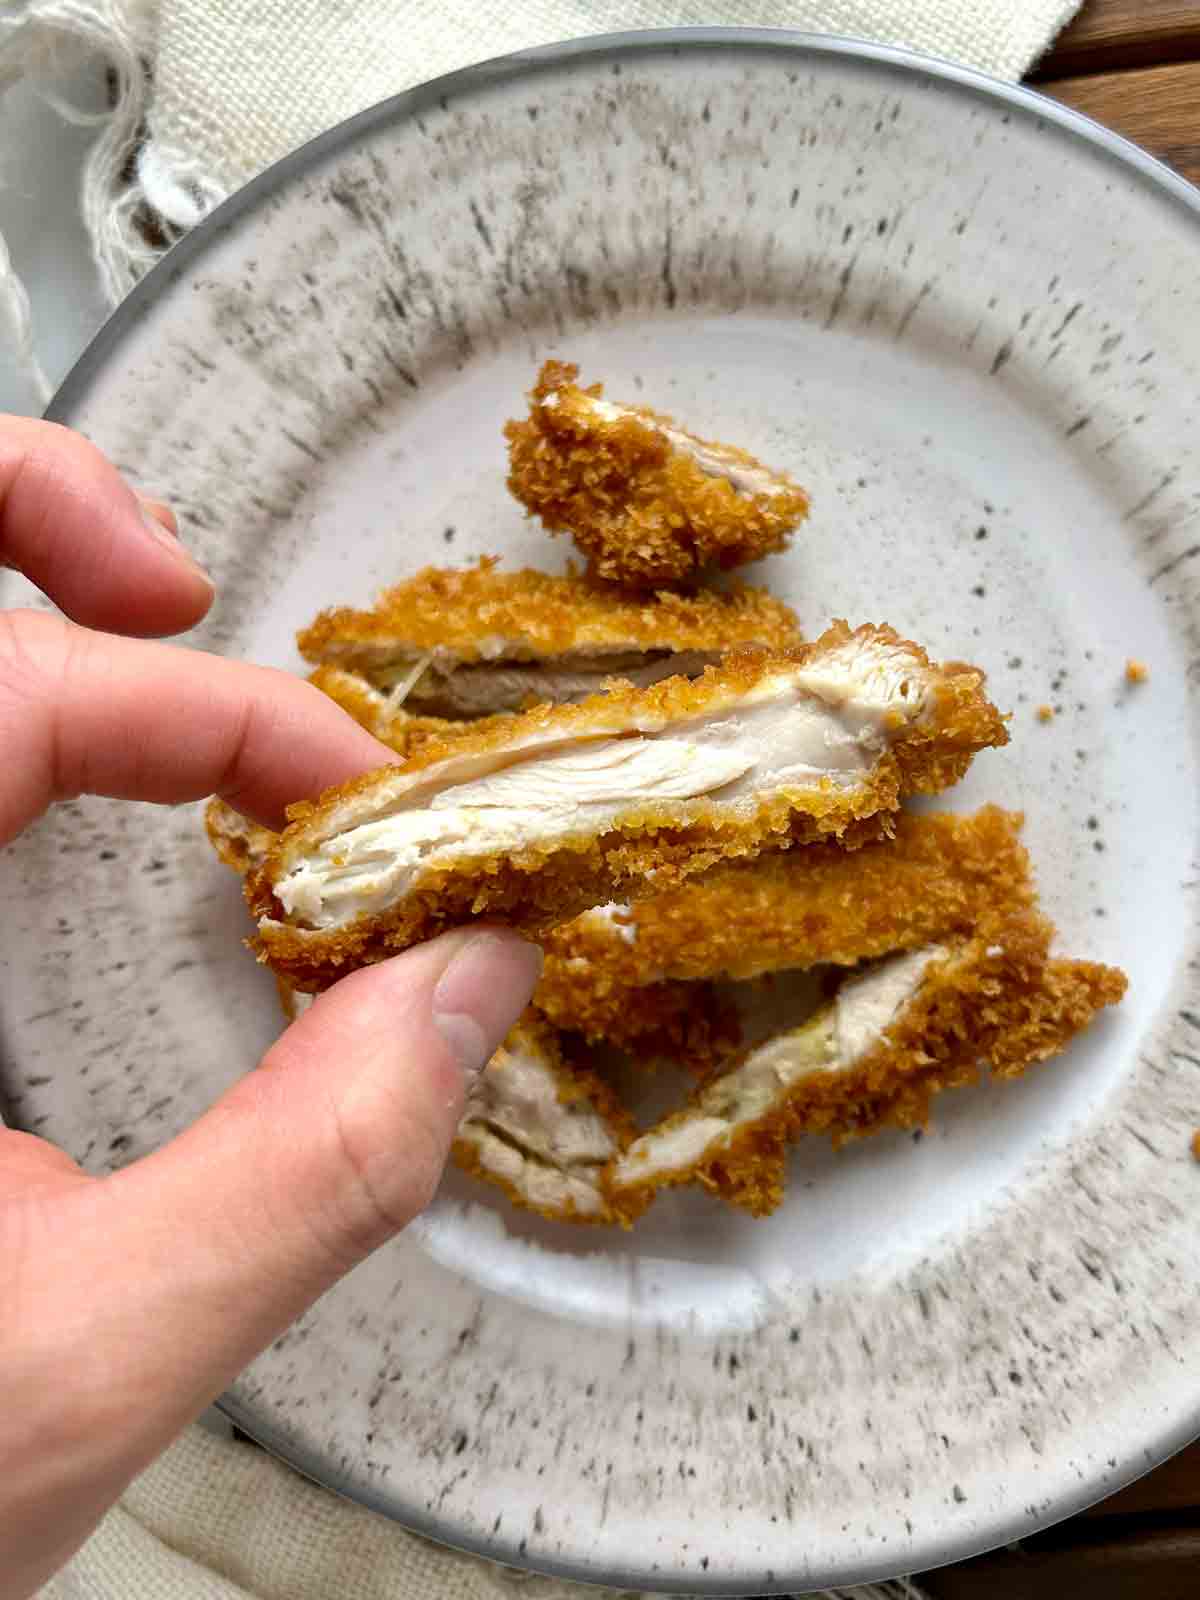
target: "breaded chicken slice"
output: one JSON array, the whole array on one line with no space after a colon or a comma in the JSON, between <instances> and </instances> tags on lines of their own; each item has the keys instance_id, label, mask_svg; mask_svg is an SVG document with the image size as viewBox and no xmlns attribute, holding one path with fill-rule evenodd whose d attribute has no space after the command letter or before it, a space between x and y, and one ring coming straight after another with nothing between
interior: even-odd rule
<instances>
[{"instance_id":1,"label":"breaded chicken slice","mask_svg":"<svg viewBox=\"0 0 1200 1600\"><path fill-rule=\"evenodd\" d=\"M887 627L850 628L837 623L817 642L785 652L736 651L694 683L678 677L644 690L619 689L574 707L538 708L487 732L428 747L404 767L381 769L291 809L292 821L262 867L246 881L262 958L297 988L320 989L351 967L379 959L473 917L490 917L534 935L593 906L644 894L650 874L662 889L721 861L829 836L856 844L891 830L891 814L905 794L939 789L959 778L978 749L1007 742L1003 721L983 693L981 673L961 666L943 670Z\"/></svg>"},{"instance_id":2,"label":"breaded chicken slice","mask_svg":"<svg viewBox=\"0 0 1200 1600\"><path fill-rule=\"evenodd\" d=\"M642 687L675 675L696 676L730 647L754 644L777 649L801 642L792 610L763 590L747 587L686 597L666 593L628 600L596 588L576 575L554 576L533 569L501 573L492 559L465 570L427 568L385 592L375 607L365 611L341 608L324 612L296 638L300 651L313 664L353 672L395 706L423 715L458 719L521 711L536 703L571 704L599 692L613 676Z\"/></svg>"},{"instance_id":3,"label":"breaded chicken slice","mask_svg":"<svg viewBox=\"0 0 1200 1600\"><path fill-rule=\"evenodd\" d=\"M741 1040L736 1007L719 997L711 985L696 983L652 983L631 993L622 987L608 1004L602 970L611 922L603 909L583 913L575 922L548 932L545 970L533 997L533 1015L563 1030L580 1033L591 1042L603 1040L649 1059L662 1058L695 1071L704 1071L731 1055ZM261 865L280 836L241 817L222 799L213 796L206 808L206 831L220 860L242 876ZM571 1002L571 967L590 946L597 953L580 985L582 1004ZM281 979L278 983L286 1015L293 1016L292 995L307 1003L312 996L300 995ZM598 1017L604 1026L592 1025Z\"/></svg>"},{"instance_id":4,"label":"breaded chicken slice","mask_svg":"<svg viewBox=\"0 0 1200 1600\"><path fill-rule=\"evenodd\" d=\"M528 1016L511 1030L504 1043L472 1087L451 1153L459 1168L501 1188L514 1203L552 1220L594 1223L614 1221L601 1177L634 1137L634 1124L608 1085L596 1073L565 1061L555 1031Z\"/></svg>"},{"instance_id":5,"label":"breaded chicken slice","mask_svg":"<svg viewBox=\"0 0 1200 1600\"><path fill-rule=\"evenodd\" d=\"M213 796L206 804L204 816L206 832L211 845L221 862L242 876L261 867L278 840L278 834L242 816L219 796Z\"/></svg>"},{"instance_id":6,"label":"breaded chicken slice","mask_svg":"<svg viewBox=\"0 0 1200 1600\"><path fill-rule=\"evenodd\" d=\"M1128 982L1121 971L1093 963L1047 959L1051 925L1041 916L1024 911L984 937L932 945L891 957L845 980L831 1002L798 1028L773 1037L746 1054L740 1064L698 1089L690 1104L641 1136L615 1161L607 1179L616 1212L627 1222L638 1216L660 1188L694 1181L758 1216L778 1206L785 1184L787 1146L804 1134L827 1133L838 1143L892 1126L909 1128L926 1123L931 1099L942 1090L974 1081L985 1059L996 1077L1011 1078L1061 1051L1102 1007L1120 1002Z\"/></svg>"},{"instance_id":7,"label":"breaded chicken slice","mask_svg":"<svg viewBox=\"0 0 1200 1600\"><path fill-rule=\"evenodd\" d=\"M511 1029L503 1044L470 1088L450 1155L460 1169L501 1189L513 1203L555 1221L603 1223L614 1221L601 1177L636 1135L632 1120L604 1079L582 1066L567 1063L553 1028L529 1013ZM293 1022L316 998L293 990L280 980L278 993L285 1017Z\"/></svg>"},{"instance_id":8,"label":"breaded chicken slice","mask_svg":"<svg viewBox=\"0 0 1200 1600\"><path fill-rule=\"evenodd\" d=\"M633 589L691 582L707 568L729 569L785 548L790 533L808 513L808 496L784 474L769 470L743 450L698 438L665 417L643 408L615 404L602 397L602 386L578 387L576 366L550 361L544 365L530 397L529 417L504 426L509 445L511 493L552 533L569 532L597 577Z\"/></svg>"},{"instance_id":9,"label":"breaded chicken slice","mask_svg":"<svg viewBox=\"0 0 1200 1600\"><path fill-rule=\"evenodd\" d=\"M639 1055L665 1055L694 1068L714 1065L737 1039L728 1007L715 1009L710 985L688 980L752 978L767 973L831 964L845 966L983 928L991 921L1035 902L1028 856L1018 838L1022 817L988 805L973 815L901 813L893 836L848 852L834 841L723 864L664 893L652 893L630 905L599 908L548 932L536 1004L553 1024Z\"/></svg>"}]
</instances>

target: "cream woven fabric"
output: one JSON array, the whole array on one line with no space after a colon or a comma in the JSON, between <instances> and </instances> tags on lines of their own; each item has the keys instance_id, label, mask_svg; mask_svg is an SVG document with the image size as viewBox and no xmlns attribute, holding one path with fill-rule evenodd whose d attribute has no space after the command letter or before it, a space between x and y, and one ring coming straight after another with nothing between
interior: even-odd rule
<instances>
[{"instance_id":1,"label":"cream woven fabric","mask_svg":"<svg viewBox=\"0 0 1200 1600\"><path fill-rule=\"evenodd\" d=\"M194 1426L134 1485L81 1552L41 1593L40 1600L637 1600L611 1591L527 1576L452 1552L408 1534L385 1519L322 1491L254 1448L220 1439ZM903 1582L828 1592L828 1600L922 1600L915 1586Z\"/></svg>"},{"instance_id":2,"label":"cream woven fabric","mask_svg":"<svg viewBox=\"0 0 1200 1600\"><path fill-rule=\"evenodd\" d=\"M156 257L137 221L149 210L171 234L192 227L218 201L274 159L348 115L415 83L495 55L573 36L647 27L718 23L840 33L901 44L1015 80L1039 57L1079 0L535 0L168 0L28 0L0 14L0 91L24 75L52 88L81 57L100 56L116 86L116 107L101 130L85 179L82 205L106 287L115 304ZM305 1482L260 1452L192 1428L133 1486L85 1548L43 1592L44 1600L443 1600L585 1600L602 1592L511 1573L440 1549ZM18 351L30 356L27 304L0 241L0 331L7 315ZM842 1592L860 1599L918 1595L909 1584Z\"/></svg>"},{"instance_id":3,"label":"cream woven fabric","mask_svg":"<svg viewBox=\"0 0 1200 1600\"><path fill-rule=\"evenodd\" d=\"M157 257L143 226L147 213L157 217L167 238L194 226L216 203L271 161L343 118L420 81L505 52L582 35L641 28L706 24L770 26L842 34L898 44L967 64L1002 78L1017 79L1036 60L1081 0L168 0L4 0L0 5L0 90L23 75L53 91L79 57L103 57L118 101L96 144L83 184L83 210L110 302L117 303ZM28 306L0 241L0 336L29 358Z\"/></svg>"}]
</instances>

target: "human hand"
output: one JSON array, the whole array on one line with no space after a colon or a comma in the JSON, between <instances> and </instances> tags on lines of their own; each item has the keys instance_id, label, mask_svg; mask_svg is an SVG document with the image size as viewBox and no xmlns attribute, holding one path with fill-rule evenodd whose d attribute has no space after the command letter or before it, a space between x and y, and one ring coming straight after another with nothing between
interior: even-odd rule
<instances>
[{"instance_id":1,"label":"human hand","mask_svg":"<svg viewBox=\"0 0 1200 1600\"><path fill-rule=\"evenodd\" d=\"M0 1568L6 1600L27 1596L68 1559L127 1483L309 1304L428 1203L460 1114L467 1077L482 1067L527 1002L539 967L538 952L509 933L462 931L345 978L286 1031L252 1072L171 1145L113 1175L92 1178L48 1142L0 1127ZM219 792L257 822L279 827L284 804L395 757L299 678L141 640L190 628L210 607L213 587L180 546L167 508L139 500L90 444L54 425L0 417L0 564L20 569L60 605L70 622L29 611L0 614L0 847L54 802L84 793L175 803Z\"/></svg>"}]
</instances>

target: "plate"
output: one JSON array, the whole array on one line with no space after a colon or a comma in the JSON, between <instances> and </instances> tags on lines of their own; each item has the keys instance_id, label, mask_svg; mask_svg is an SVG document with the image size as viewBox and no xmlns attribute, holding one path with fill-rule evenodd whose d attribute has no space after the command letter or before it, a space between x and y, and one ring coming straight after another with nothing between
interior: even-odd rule
<instances>
[{"instance_id":1,"label":"plate","mask_svg":"<svg viewBox=\"0 0 1200 1600\"><path fill-rule=\"evenodd\" d=\"M417 566L499 552L510 566L566 560L506 496L500 426L548 353L796 473L815 496L810 530L758 572L814 629L832 615L892 622L941 654L978 659L1013 718L1011 748L980 758L953 803L1019 806L1063 949L1127 967L1130 998L1059 1063L1002 1092L987 1084L944 1100L931 1134L799 1151L785 1208L757 1224L695 1195L669 1196L631 1236L569 1235L451 1176L429 1216L345 1280L242 1376L224 1403L236 1422L309 1474L439 1539L547 1571L655 1590L762 1593L926 1568L1026 1534L1123 1484L1200 1429L1200 1170L1187 1149L1200 1113L1200 1009L1195 928L1200 332L1196 195L1136 150L1038 97L892 51L778 34L708 31L586 41L494 63L399 97L310 145L251 185L171 253L112 320L57 398L53 414L90 434L139 486L169 495L221 595L192 645L295 668L293 630L330 600L358 603ZM3 858L2 1075L9 1111L100 1171L136 1158L180 1130L256 1059L278 1028L271 983L245 956L239 893L200 840L198 814L89 801L60 807ZM1148 684L1125 684L1126 656L1149 663Z\"/></svg>"}]
</instances>

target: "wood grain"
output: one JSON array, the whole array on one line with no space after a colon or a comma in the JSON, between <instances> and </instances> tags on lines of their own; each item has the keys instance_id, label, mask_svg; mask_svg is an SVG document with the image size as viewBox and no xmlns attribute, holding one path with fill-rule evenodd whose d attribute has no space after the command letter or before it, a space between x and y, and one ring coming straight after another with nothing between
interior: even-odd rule
<instances>
[{"instance_id":1,"label":"wood grain","mask_svg":"<svg viewBox=\"0 0 1200 1600\"><path fill-rule=\"evenodd\" d=\"M1106 1517L1134 1517L1165 1512L1191 1511L1200 1516L1200 1443L1192 1445L1164 1464L1118 1493L1081 1514L1091 1521ZM1197 1589L1200 1590L1200 1569L1197 1573Z\"/></svg>"},{"instance_id":2,"label":"wood grain","mask_svg":"<svg viewBox=\"0 0 1200 1600\"><path fill-rule=\"evenodd\" d=\"M1200 1532L1195 1527L1179 1526L1138 1535L1125 1533L1063 1548L1037 1549L1038 1540L921 1576L918 1581L935 1600L1072 1600L1076 1595L1098 1600L1196 1600L1198 1574L1200 1570Z\"/></svg>"},{"instance_id":3,"label":"wood grain","mask_svg":"<svg viewBox=\"0 0 1200 1600\"><path fill-rule=\"evenodd\" d=\"M1093 75L1037 84L1039 90L1079 110L1125 135L1174 167L1194 182L1200 179L1200 61L1169 66Z\"/></svg>"},{"instance_id":4,"label":"wood grain","mask_svg":"<svg viewBox=\"0 0 1200 1600\"><path fill-rule=\"evenodd\" d=\"M1038 65L1034 76L1042 79L1200 58L1200 4L1187 0L1089 0Z\"/></svg>"}]
</instances>

